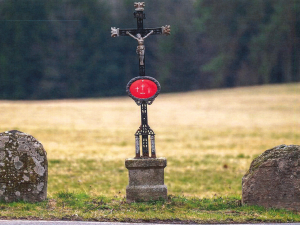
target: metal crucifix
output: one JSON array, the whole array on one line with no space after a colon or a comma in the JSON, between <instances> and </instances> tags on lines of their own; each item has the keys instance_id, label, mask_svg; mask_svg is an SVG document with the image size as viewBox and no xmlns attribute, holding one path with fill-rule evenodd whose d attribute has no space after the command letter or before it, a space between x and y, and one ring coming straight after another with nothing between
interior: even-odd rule
<instances>
[{"instance_id":1,"label":"metal crucifix","mask_svg":"<svg viewBox=\"0 0 300 225\"><path fill-rule=\"evenodd\" d=\"M158 28L143 28L143 20L146 19L144 11L145 3L143 2L135 2L134 5L135 9L134 16L137 20L137 29L120 29L115 27L111 27L111 37L130 36L138 41L138 45L136 51L139 57L139 76L130 80L128 84L126 89L128 94L137 104L141 106L141 125L135 134L136 158L141 158L140 153L140 136L142 136L142 151L143 153L142 158L149 158L148 136L150 136L151 142L151 157L156 159L155 142L155 134L148 124L147 105L153 102L160 92L161 87L158 81L151 77L145 75L145 49L144 40L151 35L155 35L159 34L170 35L170 25L163 26Z\"/></svg>"},{"instance_id":2,"label":"metal crucifix","mask_svg":"<svg viewBox=\"0 0 300 225\"><path fill-rule=\"evenodd\" d=\"M144 39L148 37L150 35L155 35L159 34L170 35L170 25L168 25L156 28L145 28L144 30L143 24L143 20L146 19L144 11L145 3L143 2L136 2L134 3L135 9L134 16L137 20L137 29L120 29L115 27L111 27L111 36L113 37L126 36L130 36L134 38L138 41L137 53L139 56L139 75L141 76L145 76L145 52Z\"/></svg>"}]
</instances>

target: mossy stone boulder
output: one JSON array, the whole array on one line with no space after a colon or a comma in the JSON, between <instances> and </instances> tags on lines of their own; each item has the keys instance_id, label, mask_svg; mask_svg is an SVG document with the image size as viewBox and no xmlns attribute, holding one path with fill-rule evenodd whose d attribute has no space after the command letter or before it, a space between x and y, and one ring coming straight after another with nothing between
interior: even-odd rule
<instances>
[{"instance_id":1,"label":"mossy stone boulder","mask_svg":"<svg viewBox=\"0 0 300 225\"><path fill-rule=\"evenodd\" d=\"M300 211L300 145L280 145L264 152L251 163L249 171L244 176L242 180L242 200L243 204L265 206L263 207L282 208Z\"/></svg>"},{"instance_id":2,"label":"mossy stone boulder","mask_svg":"<svg viewBox=\"0 0 300 225\"><path fill-rule=\"evenodd\" d=\"M32 136L19 131L14 130L0 133L0 201L10 202L22 200L29 202L37 202L45 200L47 196L47 190L48 168L47 155L41 143Z\"/></svg>"}]
</instances>

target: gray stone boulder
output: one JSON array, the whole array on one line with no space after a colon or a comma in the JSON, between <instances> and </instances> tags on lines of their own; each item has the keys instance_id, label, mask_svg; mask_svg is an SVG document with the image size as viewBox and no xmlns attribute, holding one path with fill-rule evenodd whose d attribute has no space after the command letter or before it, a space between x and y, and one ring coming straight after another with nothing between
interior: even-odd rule
<instances>
[{"instance_id":1,"label":"gray stone boulder","mask_svg":"<svg viewBox=\"0 0 300 225\"><path fill-rule=\"evenodd\" d=\"M282 208L300 211L300 146L296 145L280 145L264 152L251 163L249 171L244 176L242 180L242 200L243 204L265 206L263 207Z\"/></svg>"},{"instance_id":2,"label":"gray stone boulder","mask_svg":"<svg viewBox=\"0 0 300 225\"><path fill-rule=\"evenodd\" d=\"M47 196L48 163L47 159L47 155L41 143L32 136L19 131L13 130L15 131L7 131L3 133L0 133L0 201L10 202L22 200L29 202L37 202L45 200Z\"/></svg>"}]
</instances>

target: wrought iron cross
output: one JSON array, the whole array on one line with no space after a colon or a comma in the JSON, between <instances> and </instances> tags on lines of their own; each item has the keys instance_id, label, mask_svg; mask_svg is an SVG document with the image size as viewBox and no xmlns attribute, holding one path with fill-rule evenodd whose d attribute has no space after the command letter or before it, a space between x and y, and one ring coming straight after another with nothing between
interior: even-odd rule
<instances>
[{"instance_id":1,"label":"wrought iron cross","mask_svg":"<svg viewBox=\"0 0 300 225\"><path fill-rule=\"evenodd\" d=\"M140 158L140 141L139 136L142 136L142 149L143 153L142 158L148 158L149 156L148 136L150 136L151 142L151 157L156 158L154 133L148 124L147 104L151 104L160 92L160 84L154 78L145 76L145 50L144 41L148 36L153 35L162 34L166 35L170 35L170 25L166 25L161 27L155 28L143 28L143 20L146 19L144 11L145 3L143 2L134 2L135 9L134 16L137 20L137 29L120 29L115 27L111 27L111 36L114 37L125 36L129 36L137 40L138 44L136 52L139 57L139 77L134 78L128 83L127 87L127 91L130 97L134 99L137 104L141 106L141 125L135 134L136 152L136 158Z\"/></svg>"},{"instance_id":2,"label":"wrought iron cross","mask_svg":"<svg viewBox=\"0 0 300 225\"><path fill-rule=\"evenodd\" d=\"M115 27L111 27L111 36L113 37L126 36L130 36L134 38L138 41L137 53L139 56L139 75L141 76L145 76L145 54L144 39L148 37L150 35L155 35L159 34L170 35L170 25L166 25L161 27L155 28L144 28L143 25L143 20L146 19L144 11L145 3L143 2L136 2L134 3L135 9L134 16L137 20L137 29L120 29Z\"/></svg>"}]
</instances>

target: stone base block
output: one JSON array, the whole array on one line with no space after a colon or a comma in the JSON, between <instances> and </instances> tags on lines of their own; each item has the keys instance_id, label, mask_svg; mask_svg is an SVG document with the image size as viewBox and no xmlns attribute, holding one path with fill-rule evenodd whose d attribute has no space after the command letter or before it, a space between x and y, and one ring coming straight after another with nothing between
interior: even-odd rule
<instances>
[{"instance_id":1,"label":"stone base block","mask_svg":"<svg viewBox=\"0 0 300 225\"><path fill-rule=\"evenodd\" d=\"M167 164L167 160L164 158L134 159L130 158L125 160L125 165L129 172L129 184L126 189L126 196L127 202L142 201L156 200L163 199L167 200L167 188L164 184L164 169Z\"/></svg>"},{"instance_id":2,"label":"stone base block","mask_svg":"<svg viewBox=\"0 0 300 225\"><path fill-rule=\"evenodd\" d=\"M127 202L133 202L138 200L143 201L157 200L161 199L161 198L166 200L167 198L167 189L166 185L155 185L153 186L127 186L126 190L126 194Z\"/></svg>"}]
</instances>

